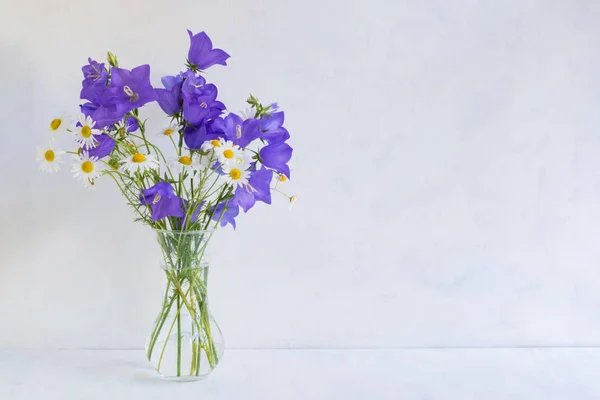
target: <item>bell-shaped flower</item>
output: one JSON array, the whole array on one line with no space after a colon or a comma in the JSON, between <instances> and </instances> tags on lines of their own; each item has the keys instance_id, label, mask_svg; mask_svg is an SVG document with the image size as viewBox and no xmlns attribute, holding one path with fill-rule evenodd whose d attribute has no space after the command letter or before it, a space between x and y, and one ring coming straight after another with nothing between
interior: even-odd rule
<instances>
[{"instance_id":1,"label":"bell-shaped flower","mask_svg":"<svg viewBox=\"0 0 600 400\"><path fill-rule=\"evenodd\" d=\"M220 49L214 49L211 40L205 32L200 32L195 35L188 29L188 33L190 37L190 47L188 53L188 62L200 70L204 70L216 64L227 65L226 61L230 56L224 51Z\"/></svg>"},{"instance_id":2,"label":"bell-shaped flower","mask_svg":"<svg viewBox=\"0 0 600 400\"><path fill-rule=\"evenodd\" d=\"M158 221L168 216L181 217L185 216L182 207L182 201L175 193L171 184L163 181L157 183L153 186L142 191L140 195L140 202L145 205L150 205L152 209L152 221Z\"/></svg>"},{"instance_id":3,"label":"bell-shaped flower","mask_svg":"<svg viewBox=\"0 0 600 400\"><path fill-rule=\"evenodd\" d=\"M287 164L291 158L293 150L288 144L284 142L270 144L262 148L259 152L260 159L263 165L283 174L290 179L290 170Z\"/></svg>"}]
</instances>

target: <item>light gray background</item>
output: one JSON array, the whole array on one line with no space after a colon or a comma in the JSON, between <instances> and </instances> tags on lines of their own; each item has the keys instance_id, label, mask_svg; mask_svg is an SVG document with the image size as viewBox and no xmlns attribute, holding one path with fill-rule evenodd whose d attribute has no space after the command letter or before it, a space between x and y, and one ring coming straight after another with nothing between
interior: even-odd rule
<instances>
[{"instance_id":1,"label":"light gray background","mask_svg":"<svg viewBox=\"0 0 600 400\"><path fill-rule=\"evenodd\" d=\"M220 97L234 112L242 108L249 91L265 100L277 100L284 107L295 150L290 190L300 198L291 214L282 197L271 207L260 205L239 219L238 231L221 230L212 248L211 305L231 348L287 347L572 346L600 344L600 26L600 3L593 1L348 1L336 0L176 1L140 0L66 1L0 0L0 161L0 347L141 348L159 306L162 284L158 251L149 228L132 223L132 214L108 179L92 194L71 179L69 166L57 175L42 175L35 162L35 146L42 144L49 119L56 112L76 112L81 78L79 69L89 56L100 59L110 48L127 68L149 62L154 82L181 69L189 44L185 28L207 31L216 45L232 54L228 68L212 67L207 78L219 85ZM159 116L155 105L148 115Z\"/></svg>"}]
</instances>

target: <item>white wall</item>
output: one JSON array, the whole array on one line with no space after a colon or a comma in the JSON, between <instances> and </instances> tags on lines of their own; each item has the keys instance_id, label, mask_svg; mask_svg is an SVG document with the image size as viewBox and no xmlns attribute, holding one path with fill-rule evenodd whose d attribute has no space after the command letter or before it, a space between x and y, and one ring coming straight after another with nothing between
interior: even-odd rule
<instances>
[{"instance_id":1,"label":"white wall","mask_svg":"<svg viewBox=\"0 0 600 400\"><path fill-rule=\"evenodd\" d=\"M154 81L181 68L189 45L185 28L207 31L217 46L232 54L229 68L212 67L207 78L219 85L221 99L234 111L242 108L249 91L265 100L277 100L284 106L294 149L292 190L300 200L290 214L282 197L274 207L259 206L239 219L238 231L222 230L213 245L212 306L230 347L340 347L578 345L600 345L600 3L593 1L407 1L403 0L203 1L116 0L92 1L0 0L0 161L0 347L142 347L158 308L162 285L157 248L149 228L136 225L118 192L107 180L96 193L88 193L70 178L69 168L52 177L38 172L33 155L53 112L77 111L81 66L89 55L100 59L110 48L125 66L150 63Z\"/></svg>"}]
</instances>

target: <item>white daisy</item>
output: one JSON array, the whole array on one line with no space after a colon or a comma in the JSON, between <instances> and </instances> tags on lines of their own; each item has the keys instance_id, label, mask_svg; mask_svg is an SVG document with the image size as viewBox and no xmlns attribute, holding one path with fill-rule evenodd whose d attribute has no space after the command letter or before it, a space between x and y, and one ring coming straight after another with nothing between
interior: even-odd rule
<instances>
[{"instance_id":1,"label":"white daisy","mask_svg":"<svg viewBox=\"0 0 600 400\"><path fill-rule=\"evenodd\" d=\"M217 158L221 164L234 166L235 165L247 165L249 162L246 155L242 149L231 141L226 141L221 139L219 147L214 147L213 150Z\"/></svg>"},{"instance_id":2,"label":"white daisy","mask_svg":"<svg viewBox=\"0 0 600 400\"><path fill-rule=\"evenodd\" d=\"M53 134L57 134L66 133L69 126L71 122L69 118L66 114L59 115L61 116L56 116L50 121L48 130Z\"/></svg>"},{"instance_id":3,"label":"white daisy","mask_svg":"<svg viewBox=\"0 0 600 400\"><path fill-rule=\"evenodd\" d=\"M235 187L241 186L245 186L250 189L251 188L248 182L248 178L250 177L250 172L246 170L247 166L234 165L230 164L226 165L223 165L224 178L227 182L231 184Z\"/></svg>"},{"instance_id":4,"label":"white daisy","mask_svg":"<svg viewBox=\"0 0 600 400\"><path fill-rule=\"evenodd\" d=\"M212 139L214 140L207 141L202 144L201 149L205 151L213 151L221 146L221 141L218 139Z\"/></svg>"},{"instance_id":5,"label":"white daisy","mask_svg":"<svg viewBox=\"0 0 600 400\"><path fill-rule=\"evenodd\" d=\"M55 172L60 169L60 165L62 161L61 156L66 153L61 150L55 149L53 145L51 144L44 148L37 147L37 159L40 163L40 167L43 171L48 172Z\"/></svg>"},{"instance_id":6,"label":"white daisy","mask_svg":"<svg viewBox=\"0 0 600 400\"><path fill-rule=\"evenodd\" d=\"M274 177L276 180L276 185L280 184L285 182L289 180L288 179L286 175L280 173L276 173L275 172Z\"/></svg>"},{"instance_id":7,"label":"white daisy","mask_svg":"<svg viewBox=\"0 0 600 400\"><path fill-rule=\"evenodd\" d=\"M147 155L140 153L136 153L126 158L119 161L124 165L121 166L121 170L127 172L131 175L133 175L137 172L144 173L150 170L159 168L159 162L151 155Z\"/></svg>"},{"instance_id":8,"label":"white daisy","mask_svg":"<svg viewBox=\"0 0 600 400\"><path fill-rule=\"evenodd\" d=\"M88 116L81 115L79 121L81 126L75 127L73 132L75 141L81 146L86 146L89 148L94 148L97 142L94 136L97 135L101 135L101 130L93 129L96 123Z\"/></svg>"},{"instance_id":9,"label":"white daisy","mask_svg":"<svg viewBox=\"0 0 600 400\"><path fill-rule=\"evenodd\" d=\"M172 123L165 127L160 130L159 135L161 136L168 137L172 135L182 129L182 126L178 125L174 122L172 122Z\"/></svg>"},{"instance_id":10,"label":"white daisy","mask_svg":"<svg viewBox=\"0 0 600 400\"><path fill-rule=\"evenodd\" d=\"M73 165L72 172L74 173L74 177L79 179L87 187L91 189L94 188L95 180L104 170L103 165L99 161L97 157L89 156L88 151L82 151L80 155L75 157L75 164Z\"/></svg>"},{"instance_id":11,"label":"white daisy","mask_svg":"<svg viewBox=\"0 0 600 400\"><path fill-rule=\"evenodd\" d=\"M192 157L185 155L172 159L170 163L170 167L178 172L182 172L187 171L189 174L200 169L199 160L198 154L194 154Z\"/></svg>"}]
</instances>

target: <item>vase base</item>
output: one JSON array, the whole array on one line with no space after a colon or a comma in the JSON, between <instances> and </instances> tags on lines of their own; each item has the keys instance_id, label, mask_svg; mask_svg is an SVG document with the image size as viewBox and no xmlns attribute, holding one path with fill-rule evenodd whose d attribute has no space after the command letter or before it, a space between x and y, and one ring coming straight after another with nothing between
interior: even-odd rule
<instances>
[{"instance_id":1,"label":"vase base","mask_svg":"<svg viewBox=\"0 0 600 400\"><path fill-rule=\"evenodd\" d=\"M192 382L206 379L209 375L189 376L166 376L160 375L165 379L174 382L183 383L188 382Z\"/></svg>"}]
</instances>

